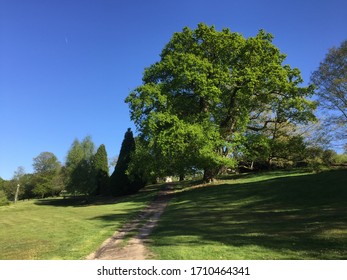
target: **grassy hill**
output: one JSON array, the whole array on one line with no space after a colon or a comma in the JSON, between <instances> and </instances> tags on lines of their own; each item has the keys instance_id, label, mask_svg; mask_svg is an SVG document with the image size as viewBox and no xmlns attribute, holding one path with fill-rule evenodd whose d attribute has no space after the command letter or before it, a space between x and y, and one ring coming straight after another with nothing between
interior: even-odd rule
<instances>
[{"instance_id":1,"label":"grassy hill","mask_svg":"<svg viewBox=\"0 0 347 280\"><path fill-rule=\"evenodd\" d=\"M272 172L263 174L243 175L236 175L227 180L211 185L207 185L199 187L183 186L172 201L152 235L151 250L156 253L156 258L161 259L347 259L347 170L338 170L315 174L311 174L295 172Z\"/></svg>"}]
</instances>

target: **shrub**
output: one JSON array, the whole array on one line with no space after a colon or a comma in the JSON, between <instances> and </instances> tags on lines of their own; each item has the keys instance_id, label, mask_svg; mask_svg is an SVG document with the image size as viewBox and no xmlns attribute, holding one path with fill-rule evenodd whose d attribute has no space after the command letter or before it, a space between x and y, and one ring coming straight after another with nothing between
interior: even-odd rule
<instances>
[{"instance_id":1,"label":"shrub","mask_svg":"<svg viewBox=\"0 0 347 280\"><path fill-rule=\"evenodd\" d=\"M8 205L10 203L6 196L5 192L2 190L0 190L0 206Z\"/></svg>"}]
</instances>

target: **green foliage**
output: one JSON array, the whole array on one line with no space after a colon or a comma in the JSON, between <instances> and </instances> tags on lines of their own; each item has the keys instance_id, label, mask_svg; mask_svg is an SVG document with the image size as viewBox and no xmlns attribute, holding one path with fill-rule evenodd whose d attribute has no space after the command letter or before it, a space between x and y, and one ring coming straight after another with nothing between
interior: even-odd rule
<instances>
[{"instance_id":1,"label":"green foliage","mask_svg":"<svg viewBox=\"0 0 347 280\"><path fill-rule=\"evenodd\" d=\"M33 159L33 166L36 173L44 174L45 173L54 172L58 169L60 168L60 164L57 158L53 153L49 152L43 152Z\"/></svg>"},{"instance_id":2,"label":"green foliage","mask_svg":"<svg viewBox=\"0 0 347 280\"><path fill-rule=\"evenodd\" d=\"M134 154L136 149L135 142L132 131L129 127L125 134L124 139L121 146L120 152L117 163L115 169L110 178L110 185L111 191L114 196L118 196L128 194L132 194L138 192L145 184L142 176L140 176L138 171L134 170L130 173L128 169L130 165L132 154Z\"/></svg>"},{"instance_id":3,"label":"green foliage","mask_svg":"<svg viewBox=\"0 0 347 280\"><path fill-rule=\"evenodd\" d=\"M14 201L15 194L16 190L17 184L15 180L11 180L7 181L4 181L3 183L2 190L4 191L5 195L9 201Z\"/></svg>"},{"instance_id":4,"label":"green foliage","mask_svg":"<svg viewBox=\"0 0 347 280\"><path fill-rule=\"evenodd\" d=\"M56 157L51 153L44 152L34 159L34 167L36 172L33 174L25 174L24 168L19 167L11 180L3 182L2 188L8 200L15 201L17 196L17 200L22 200L40 197L57 196L64 187L64 184L62 174L62 169Z\"/></svg>"},{"instance_id":5,"label":"green foliage","mask_svg":"<svg viewBox=\"0 0 347 280\"><path fill-rule=\"evenodd\" d=\"M7 205L9 202L7 198L7 196L4 190L5 180L3 180L0 176L0 206L5 205Z\"/></svg>"},{"instance_id":6,"label":"green foliage","mask_svg":"<svg viewBox=\"0 0 347 280\"><path fill-rule=\"evenodd\" d=\"M285 57L272 43L272 35L261 30L256 36L247 39L237 33L233 33L228 29L219 31L200 23L195 31L185 27L182 32L174 34L162 51L160 61L146 68L143 78L143 84L130 93L126 100L130 107L131 117L155 159L168 157L167 174L179 173L196 168L205 169L205 180L211 180L223 166L234 167L236 163L234 156L246 130L262 130L277 117L275 121L303 122L314 119L312 111L315 107L314 103L306 99L313 94L313 87L298 87L302 81L299 70L283 64Z\"/></svg>"},{"instance_id":7,"label":"green foliage","mask_svg":"<svg viewBox=\"0 0 347 280\"><path fill-rule=\"evenodd\" d=\"M284 167L290 167L295 166L297 162L303 161L305 158L304 156L307 145L304 140L302 136L298 135L290 135L283 131L271 139L270 148L271 146L271 153L269 158L270 164L270 168L271 166Z\"/></svg>"},{"instance_id":8,"label":"green foliage","mask_svg":"<svg viewBox=\"0 0 347 280\"><path fill-rule=\"evenodd\" d=\"M79 181L79 177L76 171L83 160L83 150L81 144L78 139L75 139L67 155L66 164L65 163L67 173L68 175L68 180L66 188L70 193L76 193L78 190Z\"/></svg>"},{"instance_id":9,"label":"green foliage","mask_svg":"<svg viewBox=\"0 0 347 280\"><path fill-rule=\"evenodd\" d=\"M260 166L267 166L271 155L271 139L265 135L260 133L246 133L244 139L242 142L242 146L238 149L239 153L236 156L239 162L239 167L247 168L251 170L260 168Z\"/></svg>"},{"instance_id":10,"label":"green foliage","mask_svg":"<svg viewBox=\"0 0 347 280\"><path fill-rule=\"evenodd\" d=\"M66 163L66 173L68 178L67 187L66 187L68 192L75 194L81 193L82 194L89 195L94 193L96 189L95 181L95 177L93 165L94 150L95 150L94 144L90 138L92 137L86 136L81 143L76 139L73 143L68 153Z\"/></svg>"},{"instance_id":11,"label":"green foliage","mask_svg":"<svg viewBox=\"0 0 347 280\"><path fill-rule=\"evenodd\" d=\"M109 177L108 162L106 149L104 144L100 145L94 157L93 164L93 165L95 176L97 190L96 188L96 194L99 194L106 195L110 194L109 185Z\"/></svg>"},{"instance_id":12,"label":"green foliage","mask_svg":"<svg viewBox=\"0 0 347 280\"><path fill-rule=\"evenodd\" d=\"M58 195L64 187L62 183L61 174L61 165L58 160L56 156L52 153L48 152L43 152L33 159L33 166L35 171L34 178L31 179L34 181L34 187L32 192L42 198L48 195Z\"/></svg>"},{"instance_id":13,"label":"green foliage","mask_svg":"<svg viewBox=\"0 0 347 280\"><path fill-rule=\"evenodd\" d=\"M335 164L340 165L347 165L347 154L337 154L339 155L335 155L333 160Z\"/></svg>"},{"instance_id":14,"label":"green foliage","mask_svg":"<svg viewBox=\"0 0 347 280\"><path fill-rule=\"evenodd\" d=\"M347 166L347 155L345 154L337 154L334 150L326 149L323 148L319 146L311 146L306 148L304 152L304 156L305 160L310 168L314 171L318 172L323 170L324 169L334 167L342 167Z\"/></svg>"},{"instance_id":15,"label":"green foliage","mask_svg":"<svg viewBox=\"0 0 347 280\"><path fill-rule=\"evenodd\" d=\"M323 152L322 159L325 165L327 166L331 166L336 163L336 159L337 153L333 150L331 150L327 149L329 150L324 150Z\"/></svg>"},{"instance_id":16,"label":"green foliage","mask_svg":"<svg viewBox=\"0 0 347 280\"><path fill-rule=\"evenodd\" d=\"M29 174L25 174L25 172L24 168L20 166L21 167L18 167L16 171L15 171L12 179L7 181L3 180L0 185L0 190L2 189L4 193L4 194L9 201L17 201L21 199L27 198L28 190L30 183L30 176Z\"/></svg>"},{"instance_id":17,"label":"green foliage","mask_svg":"<svg viewBox=\"0 0 347 280\"><path fill-rule=\"evenodd\" d=\"M25 174L23 177L21 185L21 191L20 195L21 199L28 199L35 198L38 196L34 193L35 183L36 178L35 174Z\"/></svg>"},{"instance_id":18,"label":"green foliage","mask_svg":"<svg viewBox=\"0 0 347 280\"><path fill-rule=\"evenodd\" d=\"M158 177L160 177L163 173L163 167L159 161L155 160L155 156L153 155L148 147L148 144L144 140L137 137L135 140L135 145L136 149L133 152L131 156L131 160L128 167L127 171L131 180L134 180L132 174L138 174L139 178L142 182L150 182L155 183Z\"/></svg>"},{"instance_id":19,"label":"green foliage","mask_svg":"<svg viewBox=\"0 0 347 280\"><path fill-rule=\"evenodd\" d=\"M4 189L3 191L0 187L0 206L8 205L10 203L8 199L7 198L6 193L5 195Z\"/></svg>"}]
</instances>

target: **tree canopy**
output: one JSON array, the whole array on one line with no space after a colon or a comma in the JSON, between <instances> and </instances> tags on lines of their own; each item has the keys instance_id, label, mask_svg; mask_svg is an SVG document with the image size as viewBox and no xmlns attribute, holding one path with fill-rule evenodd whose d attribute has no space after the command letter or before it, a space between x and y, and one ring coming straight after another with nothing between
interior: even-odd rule
<instances>
[{"instance_id":1,"label":"tree canopy","mask_svg":"<svg viewBox=\"0 0 347 280\"><path fill-rule=\"evenodd\" d=\"M73 143L68 153L66 161L66 170L68 179L67 186L67 190L72 193L80 193L84 194L89 195L95 192L96 188L93 164L93 160L95 152L95 146L90 136L86 136L81 143L77 138Z\"/></svg>"},{"instance_id":2,"label":"tree canopy","mask_svg":"<svg viewBox=\"0 0 347 280\"><path fill-rule=\"evenodd\" d=\"M204 170L204 180L212 180L223 166L235 166L236 160L234 155L245 136L246 131L262 132L272 123L282 123L286 122L299 123L314 119L313 111L316 105L307 98L313 95L313 86L301 87L302 80L299 70L283 64L286 56L279 51L272 43L273 36L262 30L254 37L247 38L226 28L220 31L201 23L196 29L184 28L182 32L175 33L161 52L160 60L144 70L143 84L130 93L126 100L130 108L131 117L140 133L139 137L146 143L148 150L156 161L167 167L166 173L175 174L197 168Z\"/></svg>"},{"instance_id":3,"label":"tree canopy","mask_svg":"<svg viewBox=\"0 0 347 280\"><path fill-rule=\"evenodd\" d=\"M33 190L34 193L43 197L48 194L53 194L51 195L57 194L63 189L63 185L61 175L61 165L57 158L53 153L49 152L43 152L33 159L33 165L35 172L35 186Z\"/></svg>"}]
</instances>

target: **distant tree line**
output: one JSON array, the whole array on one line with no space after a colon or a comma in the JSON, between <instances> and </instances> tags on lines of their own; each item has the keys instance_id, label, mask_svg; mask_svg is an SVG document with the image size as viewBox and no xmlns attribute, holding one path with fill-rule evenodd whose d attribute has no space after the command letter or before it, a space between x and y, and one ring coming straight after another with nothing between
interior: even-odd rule
<instances>
[{"instance_id":1,"label":"distant tree line","mask_svg":"<svg viewBox=\"0 0 347 280\"><path fill-rule=\"evenodd\" d=\"M95 146L90 136L85 137L82 141L74 140L69 151L68 151L65 164L63 166L52 152L43 152L33 159L34 174L26 174L23 167L19 167L15 173L12 180L7 181L0 178L0 205L8 204L11 201L17 200L16 196L20 199L43 198L57 196L77 196L82 195L86 196L105 195L103 196L112 195L117 196L135 193L147 183L141 180L141 177L135 172L130 174L128 171L128 166L131 159L131 155L135 149L135 141L132 133L129 127L125 135L115 169L111 177L109 175L109 168L107 154L105 145L101 144L95 152Z\"/></svg>"}]
</instances>

